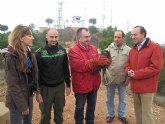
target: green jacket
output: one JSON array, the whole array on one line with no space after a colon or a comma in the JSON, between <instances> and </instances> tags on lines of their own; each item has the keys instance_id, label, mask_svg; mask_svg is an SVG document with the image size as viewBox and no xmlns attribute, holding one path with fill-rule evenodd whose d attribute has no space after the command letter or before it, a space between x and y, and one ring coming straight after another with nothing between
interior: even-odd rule
<instances>
[{"instance_id":1,"label":"green jacket","mask_svg":"<svg viewBox=\"0 0 165 124\"><path fill-rule=\"evenodd\" d=\"M60 45L58 43L54 46L50 47L47 45L45 47L41 48L40 49L36 51L36 56L38 65L39 73L39 84L42 85L49 87L55 87L65 82L68 88L69 86L70 88L70 73L68 63L68 59L66 50Z\"/></svg>"}]
</instances>

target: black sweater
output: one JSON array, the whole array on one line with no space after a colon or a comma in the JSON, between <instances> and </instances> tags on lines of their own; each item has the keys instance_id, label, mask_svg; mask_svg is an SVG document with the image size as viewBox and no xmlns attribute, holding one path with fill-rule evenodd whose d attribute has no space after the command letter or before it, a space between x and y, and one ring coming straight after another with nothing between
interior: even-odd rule
<instances>
[{"instance_id":1,"label":"black sweater","mask_svg":"<svg viewBox=\"0 0 165 124\"><path fill-rule=\"evenodd\" d=\"M36 51L36 56L39 69L39 84L42 85L50 87L54 87L64 82L66 83L67 87L70 87L70 75L68 63L68 59L66 51L62 46L57 43L55 46L49 47L47 44L45 47L41 48L40 49Z\"/></svg>"}]
</instances>

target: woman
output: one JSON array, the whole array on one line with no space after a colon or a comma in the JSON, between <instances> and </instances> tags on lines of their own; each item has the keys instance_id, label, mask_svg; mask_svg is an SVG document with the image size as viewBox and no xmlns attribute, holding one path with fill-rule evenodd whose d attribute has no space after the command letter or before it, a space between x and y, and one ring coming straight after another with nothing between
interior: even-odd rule
<instances>
[{"instance_id":1,"label":"woman","mask_svg":"<svg viewBox=\"0 0 165 124\"><path fill-rule=\"evenodd\" d=\"M10 51L5 54L5 69L7 86L6 105L9 109L10 113L10 124L22 124L22 122L27 124L31 124L32 116L32 103L33 105L32 98L33 92L35 91L39 93L38 80L38 73L37 64L35 56L31 51L30 49L32 46L34 38L31 31L29 27L21 25L17 25L14 29L9 36L8 41L9 39L9 43L11 46L9 50ZM38 99L39 103L43 99Z\"/></svg>"}]
</instances>

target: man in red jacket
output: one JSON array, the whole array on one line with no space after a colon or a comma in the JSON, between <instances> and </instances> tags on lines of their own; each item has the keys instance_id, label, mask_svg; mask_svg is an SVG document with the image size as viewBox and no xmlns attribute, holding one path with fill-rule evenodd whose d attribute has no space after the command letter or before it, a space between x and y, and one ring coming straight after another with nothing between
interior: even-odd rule
<instances>
[{"instance_id":1,"label":"man in red jacket","mask_svg":"<svg viewBox=\"0 0 165 124\"><path fill-rule=\"evenodd\" d=\"M86 124L94 124L94 114L96 102L97 94L97 90L99 89L100 83L100 76L99 72L97 73L93 73L97 66L102 66L107 65L110 63L108 58L104 56L99 56L98 52L96 47L90 44L91 37L90 33L87 28L79 28L76 35L77 37L77 42L73 47L69 49L69 60L71 71L72 82L73 90L75 94L76 104L74 116L76 124L83 124L84 122L84 106L87 101L87 105L85 118Z\"/></svg>"},{"instance_id":2,"label":"man in red jacket","mask_svg":"<svg viewBox=\"0 0 165 124\"><path fill-rule=\"evenodd\" d=\"M152 106L154 94L157 90L158 84L159 75L161 70L163 66L163 53L161 47L156 43L155 43L148 38L145 37L147 33L144 27L140 26L135 26L137 27L134 27L131 33L131 37L135 44L135 45L131 50L129 54L128 60L128 64L126 65L125 70L129 77L131 77L131 88L133 92L134 104L135 113L136 119L136 123L139 124L155 124L153 117L152 110Z\"/></svg>"}]
</instances>

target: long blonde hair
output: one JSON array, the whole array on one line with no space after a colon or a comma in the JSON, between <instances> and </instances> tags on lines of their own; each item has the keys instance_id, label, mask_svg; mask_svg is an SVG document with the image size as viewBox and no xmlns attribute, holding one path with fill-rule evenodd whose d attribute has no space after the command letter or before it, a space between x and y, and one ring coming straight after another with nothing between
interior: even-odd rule
<instances>
[{"instance_id":1,"label":"long blonde hair","mask_svg":"<svg viewBox=\"0 0 165 124\"><path fill-rule=\"evenodd\" d=\"M20 24L21 25L16 26L12 32L10 34L8 38L8 40L9 44L13 47L13 51L12 52L18 55L20 64L20 71L25 72L27 71L27 54L26 49L27 51L27 46L21 41L21 37L22 38L27 35L31 35L31 28Z\"/></svg>"}]
</instances>

